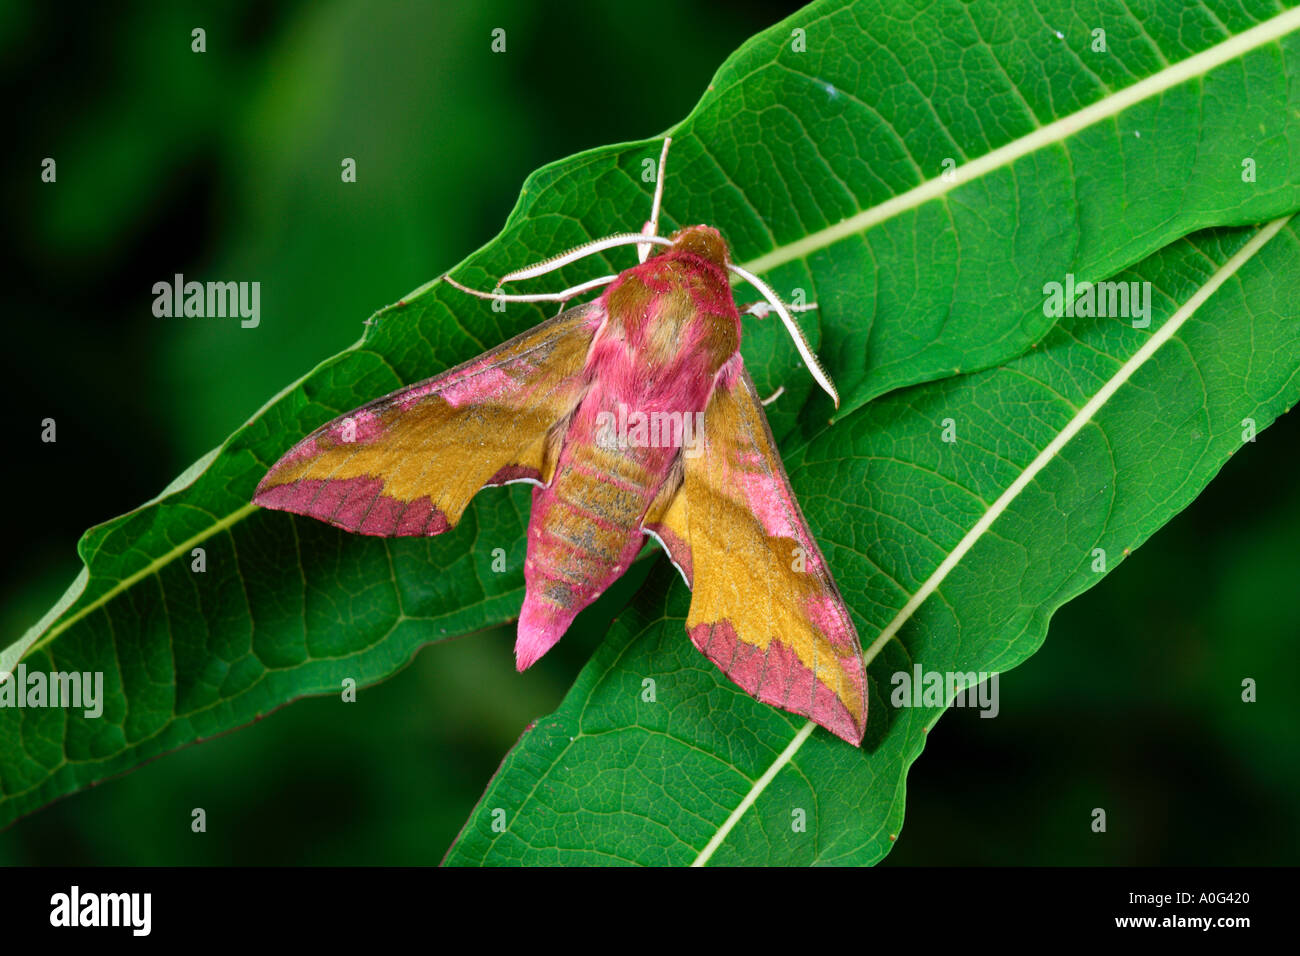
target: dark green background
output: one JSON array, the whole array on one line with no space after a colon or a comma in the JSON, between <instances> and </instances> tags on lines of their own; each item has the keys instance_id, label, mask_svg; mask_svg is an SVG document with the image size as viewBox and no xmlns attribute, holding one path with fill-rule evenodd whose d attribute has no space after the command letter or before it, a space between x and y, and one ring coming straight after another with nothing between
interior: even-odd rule
<instances>
[{"instance_id":1,"label":"dark green background","mask_svg":"<svg viewBox=\"0 0 1300 956\"><path fill-rule=\"evenodd\" d=\"M796 3L389 2L284 3L7 5L0 23L4 100L10 107L3 163L5 317L4 380L18 407L11 416L0 638L12 642L58 597L80 568L73 546L81 530L147 500L287 383L358 338L364 317L436 275L497 232L526 174L543 163L592 146L655 135L688 113L718 64L748 37L798 8ZM1293 477L1299 426L1291 415L1242 450L1196 504L1098 586L1058 615L1042 652L1003 679L997 720L958 710L942 719L909 779L907 824L888 863L1285 863L1300 857L1300 749L1296 703L1300 489ZM0 863L431 863L439 860L499 761L529 720L553 709L601 635L594 613L526 676L514 673L511 627L425 649L408 669L345 706L334 697L301 701L242 731L188 749L52 806L0 833ZM262 327L244 331L235 320L154 318L151 287L179 271L188 278L262 282ZM1254 677L1275 721L1266 725L1239 700L1241 678ZM208 833L190 833L190 808L207 809ZM41 419L57 419L58 444L39 442ZM1108 833L1090 832L1092 807L1108 810ZM357 159L358 183L340 182L341 158ZM58 183L40 183L40 161L57 159ZM207 29L207 53L190 52L192 27ZM492 28L507 29L507 53L490 52ZM628 210L628 229L638 228L645 210Z\"/></svg>"}]
</instances>

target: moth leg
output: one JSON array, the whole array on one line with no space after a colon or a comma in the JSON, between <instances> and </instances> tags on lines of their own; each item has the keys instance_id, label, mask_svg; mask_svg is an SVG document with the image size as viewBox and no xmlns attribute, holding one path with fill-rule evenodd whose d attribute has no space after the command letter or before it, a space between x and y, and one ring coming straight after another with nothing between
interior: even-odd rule
<instances>
[{"instance_id":1,"label":"moth leg","mask_svg":"<svg viewBox=\"0 0 1300 956\"><path fill-rule=\"evenodd\" d=\"M770 396L766 399L761 401L760 404L764 406L770 405L774 402L784 393L785 389L783 385L782 385Z\"/></svg>"},{"instance_id":2,"label":"moth leg","mask_svg":"<svg viewBox=\"0 0 1300 956\"><path fill-rule=\"evenodd\" d=\"M740 307L739 311L743 315L750 315L756 318L764 318L771 314L773 310L771 304L764 300L756 302ZM815 310L819 307L815 302L798 305L786 305L787 310L791 312L802 312Z\"/></svg>"},{"instance_id":3,"label":"moth leg","mask_svg":"<svg viewBox=\"0 0 1300 956\"><path fill-rule=\"evenodd\" d=\"M662 199L664 179L664 174L668 152L672 141L670 137L665 137L658 165L656 171L656 185L652 203L651 218L644 223L640 235L652 237L658 236L659 228L659 217ZM651 250L651 243L638 244L638 259L641 264L645 262Z\"/></svg>"}]
</instances>

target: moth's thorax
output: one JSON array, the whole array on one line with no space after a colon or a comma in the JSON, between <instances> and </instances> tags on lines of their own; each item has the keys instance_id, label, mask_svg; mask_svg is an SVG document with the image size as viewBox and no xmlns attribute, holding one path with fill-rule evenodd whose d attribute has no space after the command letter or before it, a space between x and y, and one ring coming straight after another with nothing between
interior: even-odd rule
<instances>
[{"instance_id":1,"label":"moth's thorax","mask_svg":"<svg viewBox=\"0 0 1300 956\"><path fill-rule=\"evenodd\" d=\"M690 226L672 235L673 246L658 247L645 263L624 271L606 293L609 326L601 338L622 345L629 359L634 357L644 375L657 378L688 376L706 380L711 389L713 375L740 347L741 324L725 269L727 248L718 231L707 226Z\"/></svg>"}]
</instances>

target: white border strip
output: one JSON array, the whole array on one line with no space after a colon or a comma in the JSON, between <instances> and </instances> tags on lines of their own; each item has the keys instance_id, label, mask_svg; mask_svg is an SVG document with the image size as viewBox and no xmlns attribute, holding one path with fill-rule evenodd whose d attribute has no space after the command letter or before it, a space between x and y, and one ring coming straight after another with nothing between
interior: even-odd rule
<instances>
[{"instance_id":1,"label":"white border strip","mask_svg":"<svg viewBox=\"0 0 1300 956\"><path fill-rule=\"evenodd\" d=\"M1292 217L1286 215L1267 224L1224 264L1134 354L1075 415L1065 427L1000 496L866 650L864 656L868 664L942 582L953 568L1021 492L1101 408L1212 295L1283 228ZM816 726L809 720L768 769L757 781L691 865L704 866L731 830L780 770L793 758Z\"/></svg>"}]
</instances>

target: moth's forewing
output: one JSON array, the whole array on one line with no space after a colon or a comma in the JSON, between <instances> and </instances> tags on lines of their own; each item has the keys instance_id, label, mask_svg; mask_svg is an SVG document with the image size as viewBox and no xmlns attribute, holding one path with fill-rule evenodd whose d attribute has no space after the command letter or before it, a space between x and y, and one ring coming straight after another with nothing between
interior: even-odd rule
<instances>
[{"instance_id":1,"label":"moth's forewing","mask_svg":"<svg viewBox=\"0 0 1300 956\"><path fill-rule=\"evenodd\" d=\"M551 427L567 418L582 394L584 359L604 314L599 301L576 307L455 368L371 402L319 428L284 455L262 480L253 499L256 504L317 518L353 532L380 536L435 535L455 525L474 494L482 487L517 480L549 481L556 451Z\"/></svg>"},{"instance_id":2,"label":"moth's forewing","mask_svg":"<svg viewBox=\"0 0 1300 956\"><path fill-rule=\"evenodd\" d=\"M793 495L749 376L738 353L723 373L704 417L703 454L684 458L684 479L676 495L659 503L647 522L694 590L686 627L693 643L733 681L761 701L806 716L851 743L860 744L865 732L867 712L866 677L860 644L854 625Z\"/></svg>"}]
</instances>

